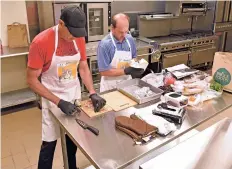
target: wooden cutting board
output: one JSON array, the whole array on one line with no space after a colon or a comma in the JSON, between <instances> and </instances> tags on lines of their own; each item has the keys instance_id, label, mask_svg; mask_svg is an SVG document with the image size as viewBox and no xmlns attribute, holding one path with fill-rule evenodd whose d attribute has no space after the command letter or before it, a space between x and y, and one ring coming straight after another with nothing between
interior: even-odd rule
<instances>
[{"instance_id":1,"label":"wooden cutting board","mask_svg":"<svg viewBox=\"0 0 232 169\"><path fill-rule=\"evenodd\" d=\"M112 111L113 109L107 104L98 112L94 112L94 108L92 104L92 102L89 98L88 100L81 101L81 109L91 118L102 115L102 114Z\"/></svg>"},{"instance_id":2,"label":"wooden cutting board","mask_svg":"<svg viewBox=\"0 0 232 169\"><path fill-rule=\"evenodd\" d=\"M138 104L134 101L123 94L121 92L117 91L113 91L113 92L108 93L101 96L107 101L107 105L109 105L114 111L118 111L131 107Z\"/></svg>"}]
</instances>

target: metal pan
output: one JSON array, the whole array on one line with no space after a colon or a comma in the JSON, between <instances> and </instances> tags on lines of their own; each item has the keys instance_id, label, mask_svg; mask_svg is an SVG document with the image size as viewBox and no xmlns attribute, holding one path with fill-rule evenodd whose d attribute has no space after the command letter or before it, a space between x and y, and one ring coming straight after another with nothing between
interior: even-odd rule
<instances>
[{"instance_id":1,"label":"metal pan","mask_svg":"<svg viewBox=\"0 0 232 169\"><path fill-rule=\"evenodd\" d=\"M139 104L141 104L157 99L162 95L163 92L164 91L151 85L139 79L130 79L132 80L128 80L117 85L117 90L119 91L130 98L135 101ZM150 95L152 96L144 97L139 97L141 98L136 97L134 91L139 89L143 87L149 87L150 89L154 94Z\"/></svg>"}]
</instances>

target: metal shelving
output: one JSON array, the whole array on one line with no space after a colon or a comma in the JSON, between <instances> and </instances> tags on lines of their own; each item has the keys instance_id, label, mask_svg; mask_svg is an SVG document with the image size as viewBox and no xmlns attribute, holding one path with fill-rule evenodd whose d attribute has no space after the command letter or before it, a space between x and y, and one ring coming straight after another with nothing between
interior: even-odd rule
<instances>
[{"instance_id":1,"label":"metal shelving","mask_svg":"<svg viewBox=\"0 0 232 169\"><path fill-rule=\"evenodd\" d=\"M36 100L36 96L34 92L33 92L28 88L24 88L26 89L15 90L17 91L12 91L4 93L1 93L1 108L5 108L21 104L29 102L34 101Z\"/></svg>"},{"instance_id":2,"label":"metal shelving","mask_svg":"<svg viewBox=\"0 0 232 169\"><path fill-rule=\"evenodd\" d=\"M23 89L12 91L1 93L1 108L5 108L21 104L31 102L36 100L36 96L35 93L28 88L23 88ZM28 47L16 48L11 48L3 46L3 54L1 54L1 59L6 59L10 57L13 57L25 55L29 54ZM26 70L26 67L25 68Z\"/></svg>"}]
</instances>

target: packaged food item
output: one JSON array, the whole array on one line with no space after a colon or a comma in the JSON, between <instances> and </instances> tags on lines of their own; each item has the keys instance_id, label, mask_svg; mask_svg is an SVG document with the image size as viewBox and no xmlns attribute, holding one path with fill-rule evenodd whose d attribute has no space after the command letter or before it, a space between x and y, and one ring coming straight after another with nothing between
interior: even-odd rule
<instances>
[{"instance_id":1,"label":"packaged food item","mask_svg":"<svg viewBox=\"0 0 232 169\"><path fill-rule=\"evenodd\" d=\"M174 84L176 80L172 75L171 73L167 73L164 78L164 85L167 86Z\"/></svg>"},{"instance_id":2,"label":"packaged food item","mask_svg":"<svg viewBox=\"0 0 232 169\"><path fill-rule=\"evenodd\" d=\"M184 87L182 94L186 96L197 94L202 93L203 92L203 88L198 87L194 88L190 88Z\"/></svg>"},{"instance_id":3,"label":"packaged food item","mask_svg":"<svg viewBox=\"0 0 232 169\"><path fill-rule=\"evenodd\" d=\"M176 80L178 81L175 81L174 85L171 85L171 86L175 92L181 92L182 94L184 87L184 81Z\"/></svg>"},{"instance_id":4,"label":"packaged food item","mask_svg":"<svg viewBox=\"0 0 232 169\"><path fill-rule=\"evenodd\" d=\"M161 87L157 87L164 91L163 95L167 93L172 92L174 91L172 87L170 86L159 86Z\"/></svg>"},{"instance_id":5,"label":"packaged food item","mask_svg":"<svg viewBox=\"0 0 232 169\"><path fill-rule=\"evenodd\" d=\"M185 84L186 82L187 84L196 82L196 78L190 77L192 78L185 78L184 80Z\"/></svg>"},{"instance_id":6,"label":"packaged food item","mask_svg":"<svg viewBox=\"0 0 232 169\"><path fill-rule=\"evenodd\" d=\"M149 87L142 87L142 88L135 90L134 93L135 95L138 99L148 97L153 95L155 93L151 91Z\"/></svg>"},{"instance_id":7,"label":"packaged food item","mask_svg":"<svg viewBox=\"0 0 232 169\"><path fill-rule=\"evenodd\" d=\"M145 70L147 68L148 64L148 62L144 59L136 60L138 59L133 59L131 60L129 65L132 67L137 68L141 68Z\"/></svg>"},{"instance_id":8,"label":"packaged food item","mask_svg":"<svg viewBox=\"0 0 232 169\"><path fill-rule=\"evenodd\" d=\"M221 97L223 91L219 92L216 91L212 89L209 88L207 89L201 94L202 100L202 101L206 101L214 98Z\"/></svg>"},{"instance_id":9,"label":"packaged food item","mask_svg":"<svg viewBox=\"0 0 232 169\"><path fill-rule=\"evenodd\" d=\"M163 78L164 80L164 75L161 73L151 73L145 76L140 80L142 80L148 83L149 84L150 84L155 87L159 87L164 85Z\"/></svg>"},{"instance_id":10,"label":"packaged food item","mask_svg":"<svg viewBox=\"0 0 232 169\"><path fill-rule=\"evenodd\" d=\"M223 86L219 83L215 81L212 81L210 85L210 89L212 89L218 92L221 92L223 90Z\"/></svg>"},{"instance_id":11,"label":"packaged food item","mask_svg":"<svg viewBox=\"0 0 232 169\"><path fill-rule=\"evenodd\" d=\"M197 106L202 100L201 99L201 95L200 94L196 94L191 96L188 98L188 105L193 106Z\"/></svg>"},{"instance_id":12,"label":"packaged food item","mask_svg":"<svg viewBox=\"0 0 232 169\"><path fill-rule=\"evenodd\" d=\"M201 110L203 107L203 98L201 94L196 94L191 96L190 96L188 100L188 105L192 106L193 107L198 110Z\"/></svg>"},{"instance_id":13,"label":"packaged food item","mask_svg":"<svg viewBox=\"0 0 232 169\"><path fill-rule=\"evenodd\" d=\"M207 83L211 83L213 79L213 77L211 76L209 76L205 78L205 80Z\"/></svg>"}]
</instances>

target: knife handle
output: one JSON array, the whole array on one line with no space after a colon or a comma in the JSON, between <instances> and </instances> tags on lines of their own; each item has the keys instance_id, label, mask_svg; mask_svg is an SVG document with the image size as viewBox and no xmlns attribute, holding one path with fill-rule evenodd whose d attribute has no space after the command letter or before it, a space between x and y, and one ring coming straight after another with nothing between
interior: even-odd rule
<instances>
[{"instance_id":1,"label":"knife handle","mask_svg":"<svg viewBox=\"0 0 232 169\"><path fill-rule=\"evenodd\" d=\"M91 126L88 126L87 129L91 131L93 133L98 136L99 134L99 130Z\"/></svg>"}]
</instances>

